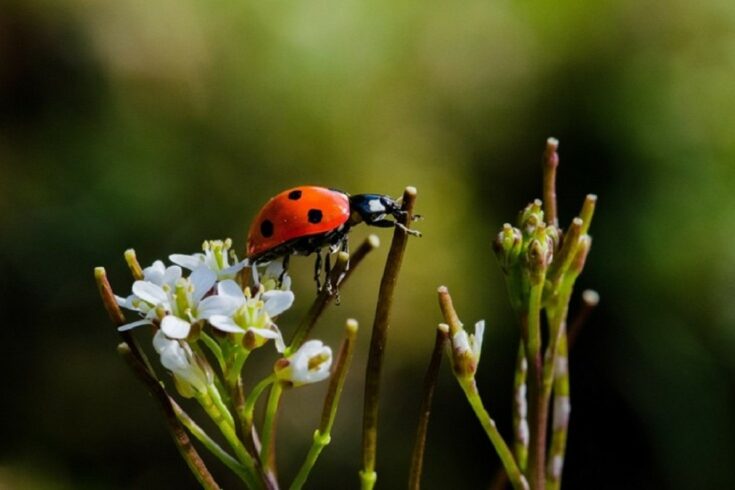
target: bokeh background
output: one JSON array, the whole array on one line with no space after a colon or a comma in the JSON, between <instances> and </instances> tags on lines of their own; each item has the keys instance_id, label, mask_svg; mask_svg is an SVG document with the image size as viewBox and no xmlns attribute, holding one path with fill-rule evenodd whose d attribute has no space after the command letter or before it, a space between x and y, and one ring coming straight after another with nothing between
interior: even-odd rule
<instances>
[{"instance_id":1,"label":"bokeh background","mask_svg":"<svg viewBox=\"0 0 735 490\"><path fill-rule=\"evenodd\" d=\"M0 489L112 489L197 487L167 435L157 408L115 353L117 338L98 301L91 268L104 264L119 294L131 287L121 252L134 246L145 265L170 253L195 253L205 238L232 237L240 250L250 221L264 200L288 186L311 183L349 190L399 195L405 185L416 185L424 238L411 240L400 280L387 357L381 412L379 487L404 489L422 381L438 320L435 287L446 283L466 324L485 317L489 327L479 376L482 393L503 431L508 434L513 361L517 334L490 243L498 228L540 192L540 156L547 136L561 139L559 187L562 223L570 221L588 191L599 194L592 252L579 287L599 290L602 302L576 343L571 360L573 407L565 483L569 489L735 489L735 248L732 237L735 218L735 3L725 0L682 1L527 2L466 0L443 2L120 0L0 1L0 377ZM335 346L345 317L362 322L360 344L331 444L318 463L310 489L356 488L364 365L376 293L390 232L377 230L385 246L368 258L316 332ZM430 426L425 488L485 488L499 464L445 364ZM318 418L324 385L288 392L280 427L280 470L286 482L302 461ZM313 297L310 259L292 261L297 303L279 323L289 333ZM252 361L254 372L267 370L275 357L264 350ZM227 488L236 488L216 461L210 466ZM354 230L356 244L368 231Z\"/></svg>"}]
</instances>

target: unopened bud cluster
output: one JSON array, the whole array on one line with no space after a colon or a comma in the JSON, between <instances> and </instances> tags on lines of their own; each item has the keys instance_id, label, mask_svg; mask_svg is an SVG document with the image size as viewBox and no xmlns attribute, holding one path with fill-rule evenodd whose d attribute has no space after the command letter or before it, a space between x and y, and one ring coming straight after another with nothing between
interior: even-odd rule
<instances>
[{"instance_id":1,"label":"unopened bud cluster","mask_svg":"<svg viewBox=\"0 0 735 490\"><path fill-rule=\"evenodd\" d=\"M517 226L513 226L509 223L504 224L493 244L494 249L507 280L512 303L516 309L522 306L531 286L544 284L545 297L550 297L558 293L558 289L565 276L576 277L581 271L591 244L591 237L585 233L589 225L580 218L575 218L567 231L563 232L555 224L547 224L544 219L543 203L537 199L525 207L519 215ZM590 194L586 199L585 206L593 210L596 197ZM590 210L587 220L593 216Z\"/></svg>"}]
</instances>

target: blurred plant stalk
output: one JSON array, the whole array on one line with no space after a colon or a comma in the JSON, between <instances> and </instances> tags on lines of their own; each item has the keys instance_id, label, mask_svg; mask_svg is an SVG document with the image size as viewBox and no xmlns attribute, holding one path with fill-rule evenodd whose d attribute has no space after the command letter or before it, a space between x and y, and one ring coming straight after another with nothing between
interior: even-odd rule
<instances>
[{"instance_id":1,"label":"blurred plant stalk","mask_svg":"<svg viewBox=\"0 0 735 490\"><path fill-rule=\"evenodd\" d=\"M591 238L588 234L596 203L596 196L591 194L586 196L580 212L566 229L560 229L556 201L556 173L559 162L557 139L548 138L543 158L543 201L537 200L528 205L520 214L516 228L506 222L494 242L494 249L504 274L510 301L519 323L521 334L514 386L513 418L514 434L514 456L524 473L532 490L558 489L561 483L569 415L571 408L569 393L567 318L575 281L582 271L591 245ZM547 445L550 405L553 398L552 441ZM542 334L544 318L547 336Z\"/></svg>"}]
</instances>

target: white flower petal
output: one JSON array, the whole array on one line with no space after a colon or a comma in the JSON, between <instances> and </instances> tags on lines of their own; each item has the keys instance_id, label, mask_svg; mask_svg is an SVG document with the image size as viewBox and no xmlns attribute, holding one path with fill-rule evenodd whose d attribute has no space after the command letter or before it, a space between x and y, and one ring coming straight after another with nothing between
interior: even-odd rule
<instances>
[{"instance_id":1,"label":"white flower petal","mask_svg":"<svg viewBox=\"0 0 735 490\"><path fill-rule=\"evenodd\" d=\"M243 292L241 288L235 281L231 280L225 280L218 283L217 287L218 291L218 295L227 296L236 300L241 304L245 301L245 297Z\"/></svg>"},{"instance_id":2,"label":"white flower petal","mask_svg":"<svg viewBox=\"0 0 735 490\"><path fill-rule=\"evenodd\" d=\"M484 333L485 325L485 321L480 319L475 325L475 331L473 335L472 343L473 353L475 357L477 362L479 362Z\"/></svg>"},{"instance_id":3,"label":"white flower petal","mask_svg":"<svg viewBox=\"0 0 735 490\"><path fill-rule=\"evenodd\" d=\"M285 291L273 290L263 293L263 299L265 303L265 310L271 317L275 317L292 306L294 299L294 294L290 291Z\"/></svg>"},{"instance_id":4,"label":"white flower petal","mask_svg":"<svg viewBox=\"0 0 735 490\"><path fill-rule=\"evenodd\" d=\"M207 319L214 315L231 315L239 308L240 304L233 298L226 296L216 296L210 296L201 301L197 309L197 314L196 318L201 319Z\"/></svg>"},{"instance_id":5,"label":"white flower petal","mask_svg":"<svg viewBox=\"0 0 735 490\"><path fill-rule=\"evenodd\" d=\"M204 260L204 255L200 253L198 253L191 255L177 254L173 254L169 256L169 260L175 264L190 270L194 270L203 264Z\"/></svg>"},{"instance_id":6,"label":"white flower petal","mask_svg":"<svg viewBox=\"0 0 735 490\"><path fill-rule=\"evenodd\" d=\"M221 331L232 333L243 333L246 331L238 326L231 317L222 315L214 315L209 318L209 323L215 328Z\"/></svg>"},{"instance_id":7,"label":"white flower petal","mask_svg":"<svg viewBox=\"0 0 735 490\"><path fill-rule=\"evenodd\" d=\"M168 298L166 293L159 285L146 281L139 281L134 282L132 289L133 293L141 299L151 304L156 305L166 302Z\"/></svg>"},{"instance_id":8,"label":"white flower petal","mask_svg":"<svg viewBox=\"0 0 735 490\"><path fill-rule=\"evenodd\" d=\"M182 271L181 267L177 266L169 266L166 270L163 276L163 284L167 284L171 285L175 284L178 279L182 277Z\"/></svg>"},{"instance_id":9,"label":"white flower petal","mask_svg":"<svg viewBox=\"0 0 735 490\"><path fill-rule=\"evenodd\" d=\"M279 333L278 333L273 330L265 328L260 328L250 327L246 330L253 333L258 336L268 339L275 339L279 337Z\"/></svg>"},{"instance_id":10,"label":"white flower petal","mask_svg":"<svg viewBox=\"0 0 735 490\"><path fill-rule=\"evenodd\" d=\"M147 319L142 319L144 320L140 320L125 324L118 327L118 331L122 332L130 330L143 325L148 325L152 323L151 321Z\"/></svg>"},{"instance_id":11,"label":"white flower petal","mask_svg":"<svg viewBox=\"0 0 735 490\"><path fill-rule=\"evenodd\" d=\"M159 329L153 337L153 346L156 352L159 354L173 342L177 342L166 337L164 333Z\"/></svg>"},{"instance_id":12,"label":"white flower petal","mask_svg":"<svg viewBox=\"0 0 735 490\"><path fill-rule=\"evenodd\" d=\"M467 352L471 352L471 348L467 332L463 328L455 333L452 339L452 345L456 353L463 354Z\"/></svg>"},{"instance_id":13,"label":"white flower petal","mask_svg":"<svg viewBox=\"0 0 735 490\"><path fill-rule=\"evenodd\" d=\"M167 337L174 339L184 339L188 336L191 329L191 324L188 322L182 319L172 315L166 315L161 322L161 330L165 333Z\"/></svg>"},{"instance_id":14,"label":"white flower petal","mask_svg":"<svg viewBox=\"0 0 735 490\"><path fill-rule=\"evenodd\" d=\"M205 266L199 266L194 270L189 278L194 287L194 290L192 294L192 298L195 304L199 302L203 297L214 285L217 279L217 277L215 273Z\"/></svg>"},{"instance_id":15,"label":"white flower petal","mask_svg":"<svg viewBox=\"0 0 735 490\"><path fill-rule=\"evenodd\" d=\"M248 265L248 260L243 260L231 266L225 268L220 271L220 276L230 276L235 274L244 268Z\"/></svg>"},{"instance_id":16,"label":"white flower petal","mask_svg":"<svg viewBox=\"0 0 735 490\"><path fill-rule=\"evenodd\" d=\"M274 342L277 352L282 353L286 350L286 346L282 334L279 329L275 324L271 324L271 328L277 333Z\"/></svg>"},{"instance_id":17,"label":"white flower petal","mask_svg":"<svg viewBox=\"0 0 735 490\"><path fill-rule=\"evenodd\" d=\"M164 263L160 260L156 260L151 266L147 267L143 270L144 280L147 281L153 282L154 284L161 285L163 284L163 277L165 272L165 268Z\"/></svg>"}]
</instances>

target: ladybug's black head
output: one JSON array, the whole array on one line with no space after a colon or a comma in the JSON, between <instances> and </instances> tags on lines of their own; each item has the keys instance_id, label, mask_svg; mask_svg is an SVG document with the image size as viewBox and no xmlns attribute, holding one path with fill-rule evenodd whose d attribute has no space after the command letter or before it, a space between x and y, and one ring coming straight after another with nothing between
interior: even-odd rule
<instances>
[{"instance_id":1,"label":"ladybug's black head","mask_svg":"<svg viewBox=\"0 0 735 490\"><path fill-rule=\"evenodd\" d=\"M349 222L353 225L364 221L366 224L383 227L393 226L394 222L386 219L387 216L391 216L396 220L403 216L406 212L401 210L401 206L393 199L388 196L377 194L358 194L349 197L351 214Z\"/></svg>"}]
</instances>

